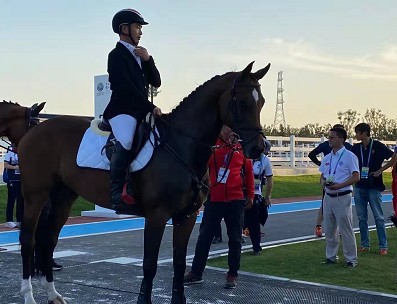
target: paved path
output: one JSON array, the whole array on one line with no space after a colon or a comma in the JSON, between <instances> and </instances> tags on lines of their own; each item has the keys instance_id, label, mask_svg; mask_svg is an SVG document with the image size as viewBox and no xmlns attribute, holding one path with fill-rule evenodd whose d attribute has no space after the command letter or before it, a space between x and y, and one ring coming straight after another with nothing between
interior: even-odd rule
<instances>
[{"instance_id":1,"label":"paved path","mask_svg":"<svg viewBox=\"0 0 397 304\"><path fill-rule=\"evenodd\" d=\"M83 224L78 223L83 218L71 218L69 226L65 226L61 239L56 249L55 257L66 267L55 275L57 289L68 298L68 303L135 303L142 272L141 267L143 252L143 219L128 219L96 222ZM224 280L224 270L214 269L207 269L205 275L206 282L201 286L188 287L186 291L190 303L329 303L397 303L397 298L329 286L319 285L244 273L239 278L239 287L233 291L227 291L221 288ZM282 204L273 204L266 227L265 245L300 239L313 238L313 229L320 200ZM17 231L0 232L0 247L7 250L0 252L0 303L22 303L18 293L21 275L20 257L17 244L13 241L17 235ZM167 227L160 251L158 276L156 277L153 303L169 303L172 248L172 227ZM198 226L196 224L188 248L188 259L192 258L198 234ZM35 294L39 303L45 303L45 294L34 279ZM212 256L226 251L227 243L212 246ZM384 203L385 214L391 213L391 203ZM243 250L250 250L250 244L246 243ZM357 228L357 220L354 216L354 224Z\"/></svg>"}]
</instances>

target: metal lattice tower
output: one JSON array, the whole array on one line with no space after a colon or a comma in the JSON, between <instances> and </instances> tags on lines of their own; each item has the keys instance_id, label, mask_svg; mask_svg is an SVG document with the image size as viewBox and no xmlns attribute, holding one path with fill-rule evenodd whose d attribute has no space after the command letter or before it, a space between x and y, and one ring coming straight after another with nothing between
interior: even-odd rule
<instances>
[{"instance_id":1,"label":"metal lattice tower","mask_svg":"<svg viewBox=\"0 0 397 304\"><path fill-rule=\"evenodd\" d=\"M278 71L277 93L277 98L275 115L274 122L272 128L272 130L276 128L281 124L285 127L286 127L286 122L284 112L284 105L283 92L284 90L282 86L283 76L282 78L283 72L284 71L280 71L279 73Z\"/></svg>"}]
</instances>

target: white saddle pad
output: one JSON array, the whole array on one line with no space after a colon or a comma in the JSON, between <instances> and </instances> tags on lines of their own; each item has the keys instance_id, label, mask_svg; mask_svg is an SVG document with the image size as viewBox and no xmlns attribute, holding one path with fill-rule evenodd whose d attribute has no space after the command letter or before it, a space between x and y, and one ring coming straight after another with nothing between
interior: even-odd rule
<instances>
[{"instance_id":1,"label":"white saddle pad","mask_svg":"<svg viewBox=\"0 0 397 304\"><path fill-rule=\"evenodd\" d=\"M100 120L93 120L90 127L86 131L80 144L76 161L78 166L83 167L93 168L106 170L110 170L110 162L107 157L105 150L101 153L102 148L105 146L110 133L102 131L97 127ZM152 157L154 148L152 143L154 143L154 137L151 132L150 137L146 142L142 149L137 156L135 160L131 163L130 170L132 172L138 171L145 167L151 158ZM156 132L158 135L157 129Z\"/></svg>"}]
</instances>

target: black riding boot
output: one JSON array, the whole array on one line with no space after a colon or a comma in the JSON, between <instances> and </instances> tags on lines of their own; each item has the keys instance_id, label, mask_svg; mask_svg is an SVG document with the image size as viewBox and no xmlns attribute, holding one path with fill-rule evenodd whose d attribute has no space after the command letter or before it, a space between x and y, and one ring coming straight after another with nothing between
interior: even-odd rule
<instances>
[{"instance_id":1,"label":"black riding boot","mask_svg":"<svg viewBox=\"0 0 397 304\"><path fill-rule=\"evenodd\" d=\"M115 211L121 210L125 208L125 203L121 199L122 192L126 177L127 168L129 164L130 156L130 151L124 149L120 142L116 142L116 145L110 161L110 172L111 182L110 187L111 201L112 209L117 210Z\"/></svg>"}]
</instances>

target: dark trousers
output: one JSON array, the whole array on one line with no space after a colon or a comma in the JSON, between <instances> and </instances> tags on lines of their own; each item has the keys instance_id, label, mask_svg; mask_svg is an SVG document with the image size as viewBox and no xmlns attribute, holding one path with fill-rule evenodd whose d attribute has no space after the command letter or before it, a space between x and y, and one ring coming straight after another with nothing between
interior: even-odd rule
<instances>
[{"instance_id":1,"label":"dark trousers","mask_svg":"<svg viewBox=\"0 0 397 304\"><path fill-rule=\"evenodd\" d=\"M21 182L19 181L10 181L8 184L7 182L8 194L6 210L6 222L12 222L13 220L14 204L16 200L16 220L17 222L21 222L23 218L23 198L21 192Z\"/></svg>"},{"instance_id":2,"label":"dark trousers","mask_svg":"<svg viewBox=\"0 0 397 304\"><path fill-rule=\"evenodd\" d=\"M260 195L255 195L253 206L249 209L245 209L244 227L249 229L250 237L252 245L253 251L257 252L262 250L262 247L260 245L261 240L261 236L260 225L264 225L266 223L268 216L268 208L264 204L263 197L259 196Z\"/></svg>"},{"instance_id":3,"label":"dark trousers","mask_svg":"<svg viewBox=\"0 0 397 304\"><path fill-rule=\"evenodd\" d=\"M202 222L200 228L199 236L197 242L191 272L197 276L201 277L205 268L212 240L213 240L216 230L219 226L223 217L225 222L229 239L228 244L229 249L228 256L228 261L229 269L228 274L232 276L236 276L240 267L241 249L241 235L245 200L235 200L237 201L225 202L209 202L205 205Z\"/></svg>"}]
</instances>

